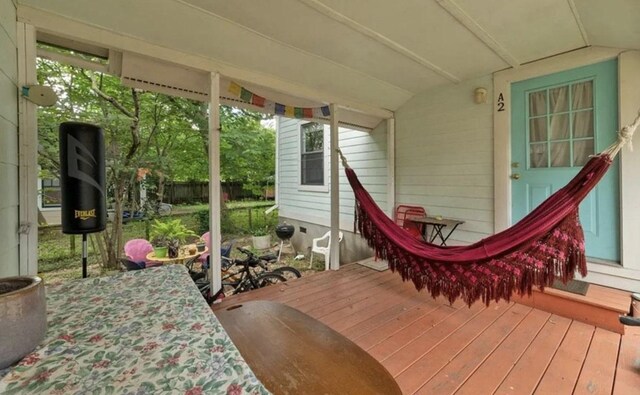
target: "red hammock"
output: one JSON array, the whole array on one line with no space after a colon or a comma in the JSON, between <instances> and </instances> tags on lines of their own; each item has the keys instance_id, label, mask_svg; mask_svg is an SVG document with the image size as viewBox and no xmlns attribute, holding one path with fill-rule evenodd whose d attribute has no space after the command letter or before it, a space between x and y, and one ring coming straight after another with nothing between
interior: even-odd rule
<instances>
[{"instance_id":1,"label":"red hammock","mask_svg":"<svg viewBox=\"0 0 640 395\"><path fill-rule=\"evenodd\" d=\"M584 252L584 237L578 216L578 207L580 203L604 175L612 162L610 154L606 152L592 158L567 185L552 195L519 222L510 228L467 246L439 246L421 241L412 237L403 229L397 226L377 205L359 181L354 171L345 165L345 171L356 197L356 225L361 234L375 251L376 257L388 260L391 270L400 272L404 280L411 279L418 290L425 288L435 297L442 294L451 302L460 297L469 305L481 298L487 305L492 300L509 299L513 292L531 294L533 286L543 287L551 285L556 277L560 277L564 283L573 278L576 268L584 276L586 272L586 258Z\"/></svg>"}]
</instances>

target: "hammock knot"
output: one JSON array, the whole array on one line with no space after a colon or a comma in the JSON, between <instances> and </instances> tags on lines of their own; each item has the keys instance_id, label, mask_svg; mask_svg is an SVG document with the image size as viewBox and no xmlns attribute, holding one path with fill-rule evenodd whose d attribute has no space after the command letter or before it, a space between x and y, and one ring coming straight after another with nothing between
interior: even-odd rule
<instances>
[{"instance_id":1,"label":"hammock knot","mask_svg":"<svg viewBox=\"0 0 640 395\"><path fill-rule=\"evenodd\" d=\"M620 145L623 145L628 144L630 150L633 151L632 140L632 138L635 130L636 129L629 126L623 126L618 133L618 141Z\"/></svg>"},{"instance_id":2,"label":"hammock knot","mask_svg":"<svg viewBox=\"0 0 640 395\"><path fill-rule=\"evenodd\" d=\"M336 152L337 152L340 158L344 168L350 168L350 166L349 166L346 158L342 152L340 148L336 148Z\"/></svg>"}]
</instances>

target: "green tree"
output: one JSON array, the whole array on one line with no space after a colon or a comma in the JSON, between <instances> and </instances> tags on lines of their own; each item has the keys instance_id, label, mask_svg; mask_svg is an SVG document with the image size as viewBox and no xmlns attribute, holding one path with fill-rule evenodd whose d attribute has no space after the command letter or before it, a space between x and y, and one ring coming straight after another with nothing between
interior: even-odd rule
<instances>
[{"instance_id":1,"label":"green tree","mask_svg":"<svg viewBox=\"0 0 640 395\"><path fill-rule=\"evenodd\" d=\"M152 170L152 180L160 197L167 180L208 180L208 137L207 104L124 87L118 78L43 59L38 59L38 78L40 83L53 87L59 98L56 106L39 109L39 162L43 177L57 177L59 173L58 126L63 121L76 120L100 125L105 132L108 197L114 210L114 221L98 240L98 246L107 267L118 267L117 261L123 248L122 231L122 212L125 207L135 208L135 189L138 185L138 169L145 168ZM240 181L255 189L272 179L274 173L275 131L262 127L263 114L221 106L221 178L226 181Z\"/></svg>"}]
</instances>

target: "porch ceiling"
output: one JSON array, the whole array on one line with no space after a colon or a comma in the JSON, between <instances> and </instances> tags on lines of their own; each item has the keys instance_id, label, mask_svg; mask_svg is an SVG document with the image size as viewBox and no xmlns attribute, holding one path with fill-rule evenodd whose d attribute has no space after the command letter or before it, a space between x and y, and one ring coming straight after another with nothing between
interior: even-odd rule
<instances>
[{"instance_id":1,"label":"porch ceiling","mask_svg":"<svg viewBox=\"0 0 640 395\"><path fill-rule=\"evenodd\" d=\"M159 46L206 58L248 73L247 82L274 88L273 81L283 81L305 88L293 94L312 90L319 93L315 100L326 96L369 107L394 111L415 94L439 85L457 82L590 45L640 49L640 26L635 20L640 13L640 3L633 0L570 0L563 2L552 0L517 2L505 0L405 0L399 3L386 0L279 0L263 1L241 0L116 0L104 1L62 0L58 1L18 0L20 11L38 10L57 15L98 28Z\"/></svg>"}]
</instances>

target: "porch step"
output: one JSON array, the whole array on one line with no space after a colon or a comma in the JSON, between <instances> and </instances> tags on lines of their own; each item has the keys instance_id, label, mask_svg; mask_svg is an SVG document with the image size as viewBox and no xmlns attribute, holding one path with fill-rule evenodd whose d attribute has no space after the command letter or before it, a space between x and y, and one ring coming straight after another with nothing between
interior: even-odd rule
<instances>
[{"instance_id":1,"label":"porch step","mask_svg":"<svg viewBox=\"0 0 640 395\"><path fill-rule=\"evenodd\" d=\"M547 287L544 291L535 289L531 296L520 297L516 295L511 299L515 302L565 317L576 320L624 335L624 327L619 321L618 316L629 314L631 306L630 292L591 284L585 296Z\"/></svg>"}]
</instances>

